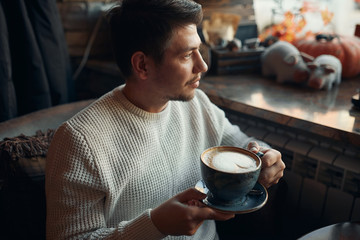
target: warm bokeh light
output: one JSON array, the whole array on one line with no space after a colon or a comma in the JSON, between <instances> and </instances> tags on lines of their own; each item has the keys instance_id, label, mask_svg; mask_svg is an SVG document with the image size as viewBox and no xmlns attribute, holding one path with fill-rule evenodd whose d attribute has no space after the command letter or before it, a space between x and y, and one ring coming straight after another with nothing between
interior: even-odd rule
<instances>
[{"instance_id":1,"label":"warm bokeh light","mask_svg":"<svg viewBox=\"0 0 360 240\"><path fill-rule=\"evenodd\" d=\"M283 20L279 23L275 23L271 26L262 31L259 35L259 40L264 41L267 37L272 36L284 41L292 42L297 39L297 38L316 34L309 31L303 32L307 24L305 15L308 13L316 14L316 13L320 14L324 26L329 25L334 17L334 13L329 11L327 7L325 9L321 9L313 3L306 1L304 1L302 6L299 9L291 11L286 11L283 15Z\"/></svg>"}]
</instances>

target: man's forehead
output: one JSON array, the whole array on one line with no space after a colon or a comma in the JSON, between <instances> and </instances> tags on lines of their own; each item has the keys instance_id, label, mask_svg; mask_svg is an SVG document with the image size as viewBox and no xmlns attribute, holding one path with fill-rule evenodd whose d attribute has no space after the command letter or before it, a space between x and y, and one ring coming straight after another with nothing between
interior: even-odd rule
<instances>
[{"instance_id":1,"label":"man's forehead","mask_svg":"<svg viewBox=\"0 0 360 240\"><path fill-rule=\"evenodd\" d=\"M195 24L190 24L192 25L188 25L176 28L174 31L170 41L169 47L178 49L178 51L187 51L191 49L199 47L199 46L201 42L199 35L198 37L197 29Z\"/></svg>"}]
</instances>

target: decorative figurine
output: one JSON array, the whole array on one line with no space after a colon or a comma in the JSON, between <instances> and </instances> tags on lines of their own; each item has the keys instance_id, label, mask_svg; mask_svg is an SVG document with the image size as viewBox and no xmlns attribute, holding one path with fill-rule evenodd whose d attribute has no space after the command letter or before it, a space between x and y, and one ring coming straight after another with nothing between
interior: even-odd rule
<instances>
[{"instance_id":1,"label":"decorative figurine","mask_svg":"<svg viewBox=\"0 0 360 240\"><path fill-rule=\"evenodd\" d=\"M266 77L275 76L278 83L290 82L301 83L306 83L309 77L309 70L298 49L290 43L285 41L277 41L264 50L261 56L262 70L262 75Z\"/></svg>"},{"instance_id":2,"label":"decorative figurine","mask_svg":"<svg viewBox=\"0 0 360 240\"><path fill-rule=\"evenodd\" d=\"M321 55L314 59L314 61L308 63L308 67L311 71L309 79L307 85L312 88L317 89L321 89L325 88L326 90L330 90L334 84L338 85L341 81L342 67L340 60L334 56L325 54Z\"/></svg>"}]
</instances>

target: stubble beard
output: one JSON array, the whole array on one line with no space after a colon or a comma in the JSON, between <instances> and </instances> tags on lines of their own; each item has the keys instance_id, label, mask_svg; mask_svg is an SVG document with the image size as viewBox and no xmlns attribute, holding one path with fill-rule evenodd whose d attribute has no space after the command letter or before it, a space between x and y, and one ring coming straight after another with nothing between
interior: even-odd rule
<instances>
[{"instance_id":1,"label":"stubble beard","mask_svg":"<svg viewBox=\"0 0 360 240\"><path fill-rule=\"evenodd\" d=\"M194 98L196 89L190 88L192 89L188 91L188 92L180 94L179 95L170 97L169 100L175 101L179 101L186 102L190 101ZM188 87L195 81L192 80L190 81L185 85Z\"/></svg>"},{"instance_id":2,"label":"stubble beard","mask_svg":"<svg viewBox=\"0 0 360 240\"><path fill-rule=\"evenodd\" d=\"M194 98L196 89L192 88L185 93L180 93L179 95L175 96L167 96L167 100L172 101L179 101L186 102L190 101ZM185 84L185 90L186 88L186 87L190 87L194 82L199 81L199 77L194 77L194 78L190 80Z\"/></svg>"},{"instance_id":3,"label":"stubble beard","mask_svg":"<svg viewBox=\"0 0 360 240\"><path fill-rule=\"evenodd\" d=\"M194 97L195 93L191 94L192 95L188 94L188 95L183 94L176 96L169 96L168 99L170 101L179 101L186 102L191 101Z\"/></svg>"}]
</instances>

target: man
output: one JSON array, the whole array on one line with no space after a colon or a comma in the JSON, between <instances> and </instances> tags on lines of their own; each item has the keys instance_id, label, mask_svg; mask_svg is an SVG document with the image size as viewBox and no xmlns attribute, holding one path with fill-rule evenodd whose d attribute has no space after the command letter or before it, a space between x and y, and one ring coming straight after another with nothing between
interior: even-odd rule
<instances>
[{"instance_id":1,"label":"man","mask_svg":"<svg viewBox=\"0 0 360 240\"><path fill-rule=\"evenodd\" d=\"M263 168L259 180L266 188L277 183L282 176L285 166L278 151L267 148L261 148L235 126L231 125L220 109L213 105L202 91L197 90L202 73L208 69L199 52L200 39L197 33L197 25L202 21L202 10L200 5L190 0L124 0L121 6L114 7L109 13L109 21L116 60L121 71L126 79L126 84L117 88L103 96L90 106L59 127L54 137L48 153L46 173L47 219L47 238L52 239L161 239L189 239L218 239L214 220L226 220L235 216L230 213L222 213L208 207L200 201L207 196L192 188L201 177L199 159L200 153L207 148L218 145L232 145L251 148L253 152L264 151Z\"/></svg>"}]
</instances>

